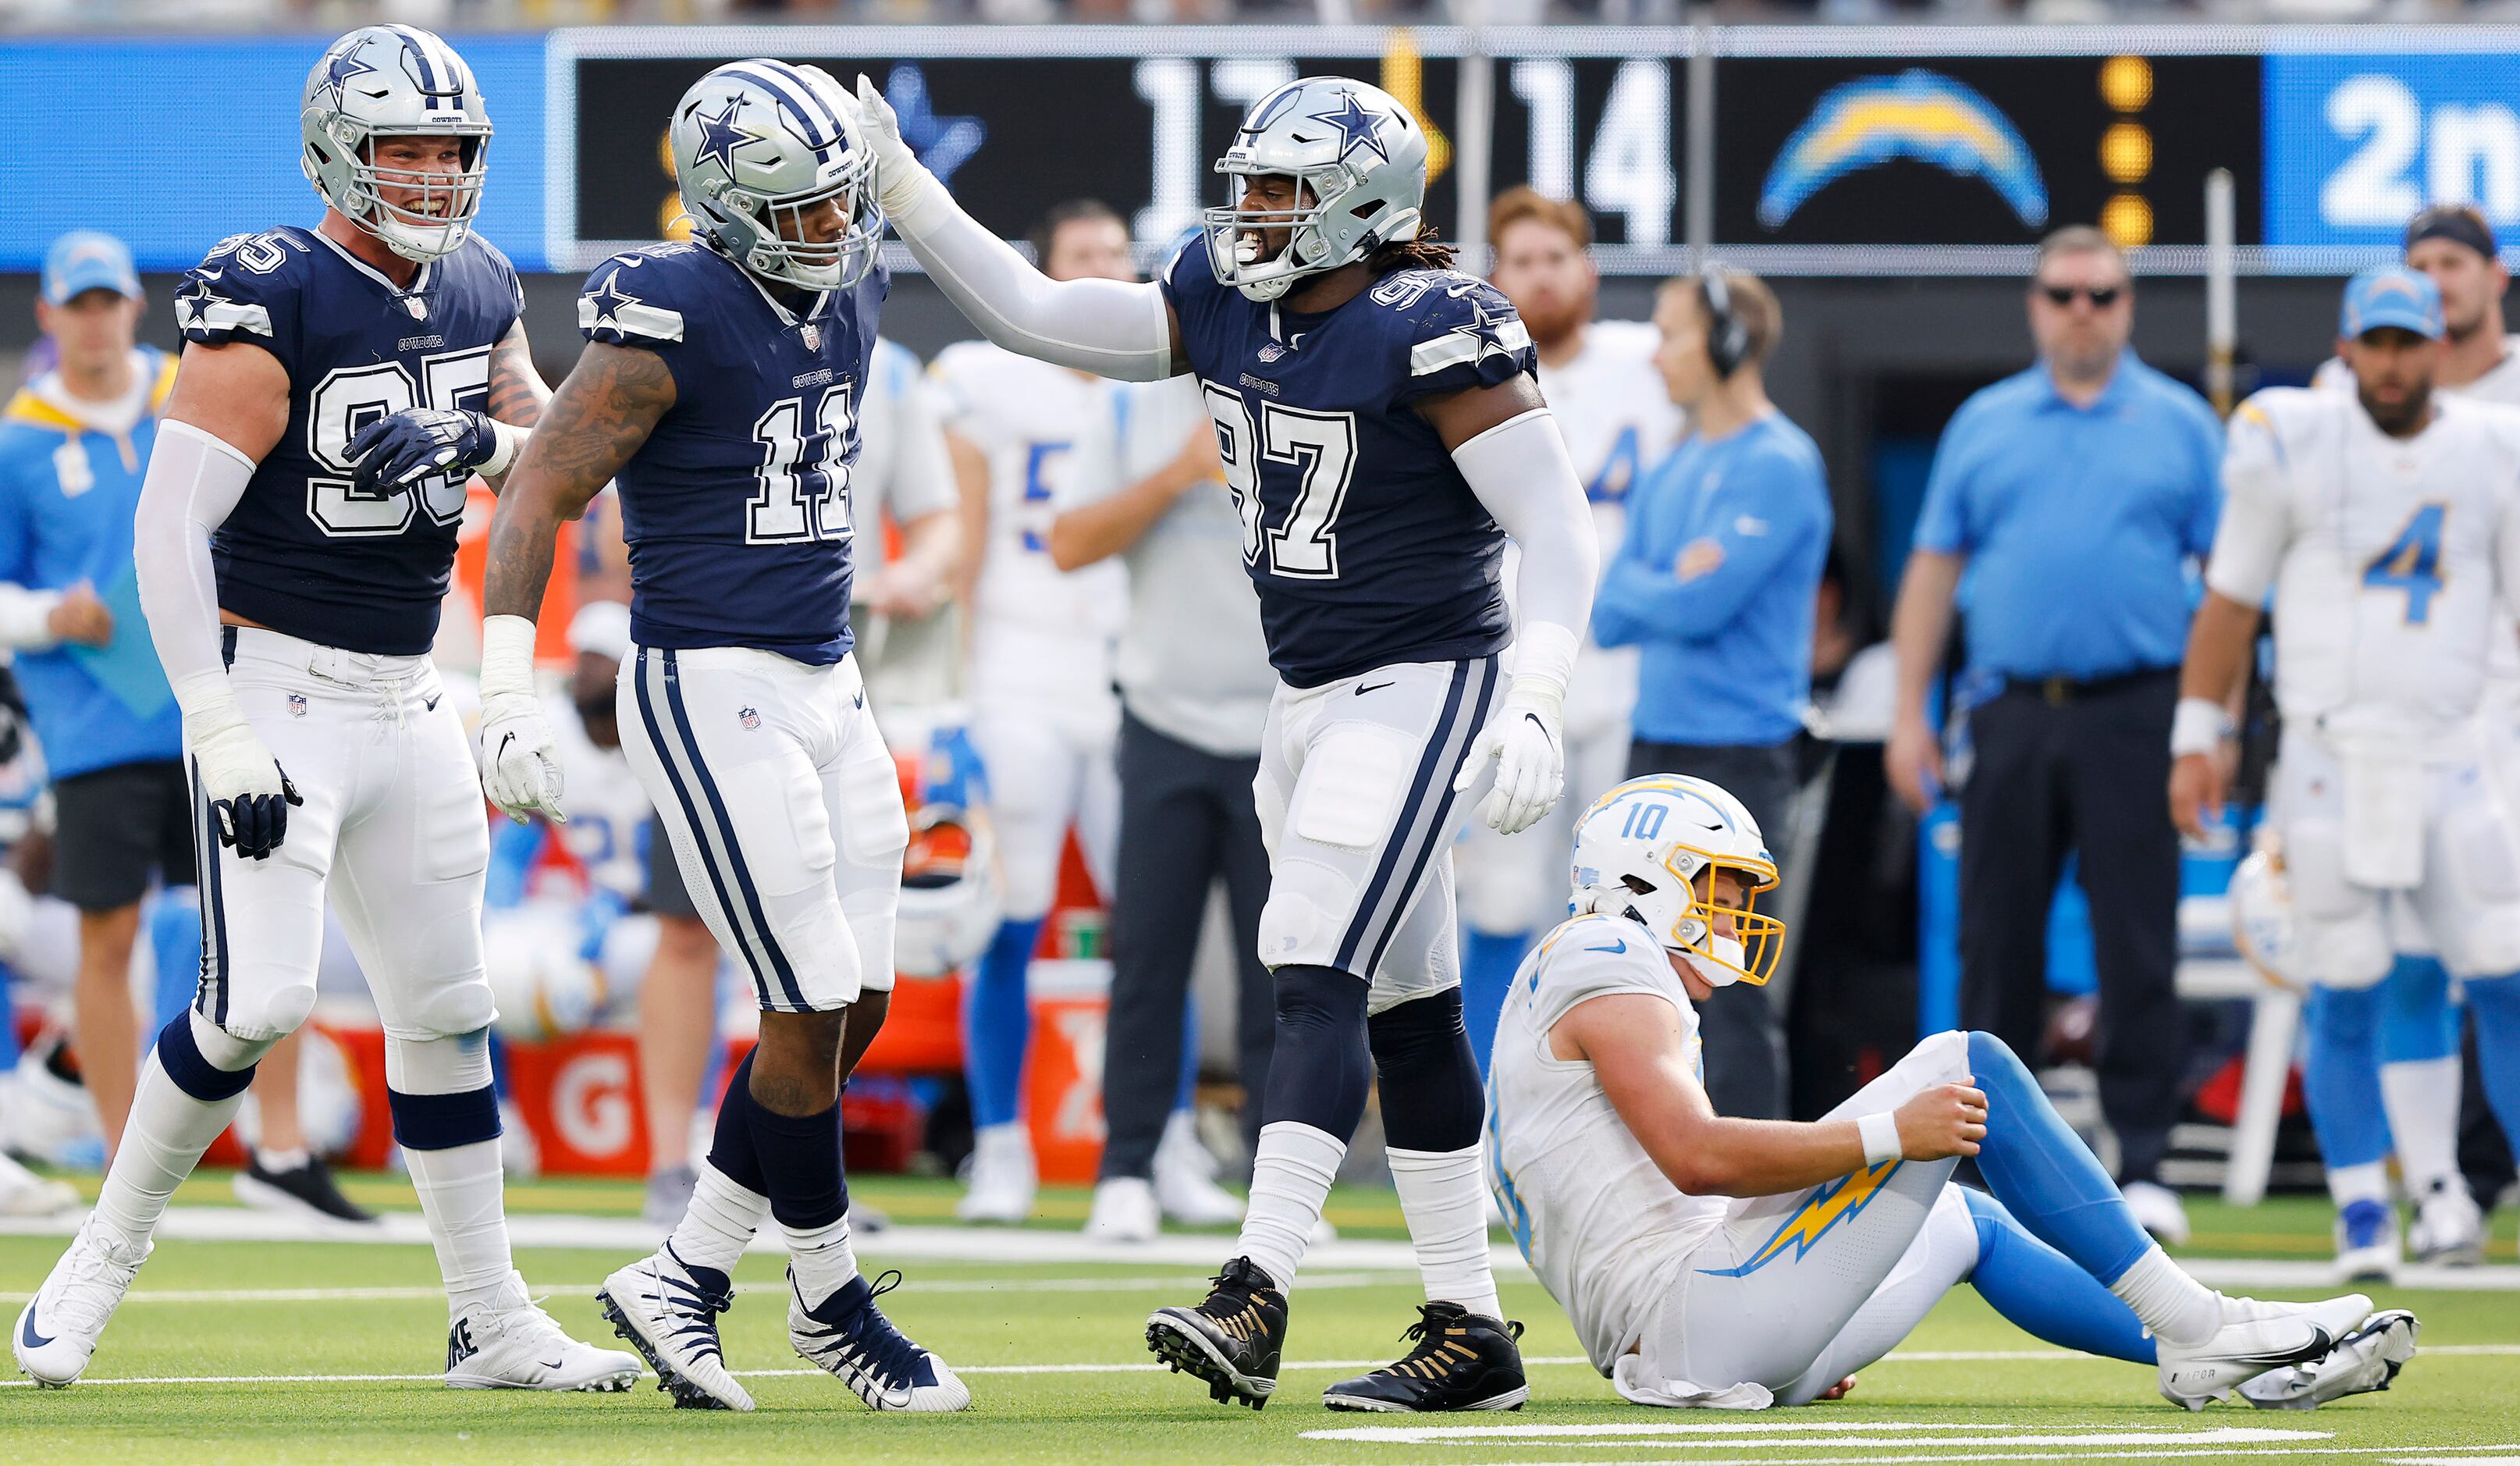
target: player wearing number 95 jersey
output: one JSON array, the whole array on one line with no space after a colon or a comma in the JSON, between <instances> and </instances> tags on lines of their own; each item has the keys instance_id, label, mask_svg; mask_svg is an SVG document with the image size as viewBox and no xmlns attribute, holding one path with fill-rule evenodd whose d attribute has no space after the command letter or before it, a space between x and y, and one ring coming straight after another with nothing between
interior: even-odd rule
<instances>
[{"instance_id":1,"label":"player wearing number 95 jersey","mask_svg":"<svg viewBox=\"0 0 2520 1466\"><path fill-rule=\"evenodd\" d=\"M1452 251L1421 237L1427 137L1407 108L1376 87L1338 76L1295 80L1255 102L1219 163L1228 201L1153 285L1046 278L966 215L903 144L884 99L861 76L857 98L876 147L886 213L943 291L1001 346L1131 381L1194 373L1215 423L1221 463L1243 518L1242 550L1281 684L1268 715L1255 800L1274 865L1259 941L1278 987L1279 1021L1248 1212L1236 1254L1199 1306L1159 1309L1148 1322L1148 1348L1227 1398L1261 1406L1275 1391L1285 1334L1287 1289L1375 1077L1393 1172L1429 1296L1406 1359L1327 1392L1331 1408L1410 1411L1512 1407L1528 1392L1487 1263L1479 1172L1480 1084L1460 1015L1450 848L1474 802L1492 826L1510 832L1538 820L1561 793L1563 696L1598 572L1598 547L1579 480L1537 386L1530 336L1502 294L1452 267ZM1510 689L1500 688L1498 656L1515 636L1499 579L1506 536L1518 542L1519 642Z\"/></svg>"},{"instance_id":2,"label":"player wearing number 95 jersey","mask_svg":"<svg viewBox=\"0 0 2520 1466\"><path fill-rule=\"evenodd\" d=\"M232 237L188 274L175 302L187 345L136 512L135 564L151 635L182 710L201 857L204 945L197 1002L157 1040L96 1212L22 1318L14 1342L21 1366L48 1386L74 1382L142 1260L170 1194L235 1115L258 1061L312 1009L328 897L365 971L382 1019L392 1122L428 1221L450 1301L446 1383L461 1388L624 1390L640 1371L633 1355L576 1344L532 1303L512 1265L502 1208L498 1111L485 1038L493 1014L480 931L488 834L463 728L428 656L451 568L468 478L505 470L547 395L529 361L515 271L472 228L492 128L468 65L440 38L406 25L379 25L345 34L313 67L299 100L303 169L328 206L319 227Z\"/></svg>"},{"instance_id":3,"label":"player wearing number 95 jersey","mask_svg":"<svg viewBox=\"0 0 2520 1466\"><path fill-rule=\"evenodd\" d=\"M908 825L892 761L868 708L847 615L856 542L849 488L860 444L855 413L868 378L887 277L874 257L882 225L868 150L835 82L817 70L762 59L723 65L695 83L673 109L668 136L694 242L646 247L598 265L578 301L586 346L493 517L485 574L481 749L488 794L506 811L560 813L557 747L531 686L532 618L551 567L555 527L616 480L632 570L631 641L616 692L623 750L655 806L691 896L722 948L750 975L762 1012L759 1043L730 1077L690 1205L665 1248L608 1278L600 1305L684 1404L747 1411L753 1401L724 1366L714 1319L731 1302L730 1270L761 1224L775 1217L790 1253L788 1318L792 1346L878 1409L961 1410L970 1394L943 1363L893 1329L855 1263L845 1213L837 1103L841 1080L880 1025L893 980L894 928Z\"/></svg>"}]
</instances>

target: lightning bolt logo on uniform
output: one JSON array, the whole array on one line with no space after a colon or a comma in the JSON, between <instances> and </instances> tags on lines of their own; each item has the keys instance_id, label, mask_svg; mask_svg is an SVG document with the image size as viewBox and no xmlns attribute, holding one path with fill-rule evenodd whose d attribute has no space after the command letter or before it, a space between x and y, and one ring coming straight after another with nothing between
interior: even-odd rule
<instances>
[{"instance_id":1,"label":"lightning bolt logo on uniform","mask_svg":"<svg viewBox=\"0 0 2520 1466\"><path fill-rule=\"evenodd\" d=\"M1755 1272L1792 1248L1794 1260L1799 1260L1832 1228L1842 1222L1851 1223L1882 1190L1888 1178L1905 1163L1895 1159L1858 1171L1816 1189L1771 1237L1740 1264L1731 1268L1697 1270L1710 1275L1740 1277Z\"/></svg>"}]
</instances>

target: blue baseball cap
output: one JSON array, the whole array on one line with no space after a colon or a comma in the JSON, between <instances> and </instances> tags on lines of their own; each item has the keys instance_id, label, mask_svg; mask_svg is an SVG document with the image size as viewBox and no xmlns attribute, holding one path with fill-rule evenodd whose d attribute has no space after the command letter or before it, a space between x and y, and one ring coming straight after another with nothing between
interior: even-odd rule
<instances>
[{"instance_id":1,"label":"blue baseball cap","mask_svg":"<svg viewBox=\"0 0 2520 1466\"><path fill-rule=\"evenodd\" d=\"M73 231L56 240L48 252L41 280L42 297L49 304L62 305L90 289L109 289L128 298L139 299L144 294L129 249L115 237L97 231Z\"/></svg>"},{"instance_id":2,"label":"blue baseball cap","mask_svg":"<svg viewBox=\"0 0 2520 1466\"><path fill-rule=\"evenodd\" d=\"M2339 328L2340 336L2356 340L2376 329L2395 327L2437 341L2447 336L2440 291L2428 276L2400 264L2368 268L2351 279L2344 293Z\"/></svg>"}]
</instances>

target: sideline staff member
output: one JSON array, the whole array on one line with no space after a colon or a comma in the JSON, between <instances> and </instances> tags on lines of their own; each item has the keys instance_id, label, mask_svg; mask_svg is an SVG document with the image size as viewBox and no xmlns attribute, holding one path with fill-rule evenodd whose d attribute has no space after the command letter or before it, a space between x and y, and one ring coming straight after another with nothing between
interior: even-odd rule
<instances>
[{"instance_id":1,"label":"sideline staff member","mask_svg":"<svg viewBox=\"0 0 2520 1466\"><path fill-rule=\"evenodd\" d=\"M1975 760L1961 794L1961 1026L1991 1031L2024 1055L2036 1055L2045 1027L2047 916L2067 849L2075 849L2091 905L2099 989L2097 1044L2100 1106L2120 1144L2120 1182L2143 1226L2169 1242L2185 1238L2184 1212L2157 1176L2176 1113L2183 1043L2174 982L2180 846L2160 795L2170 775L2169 733L2190 604L2184 565L2209 553L2219 513L2220 426L2201 396L2139 361L2129 348L2134 290L2122 254L2104 233L2078 225L2043 241L2027 300L2039 362L1972 396L1949 424L1937 453L1893 621L1899 700L1885 760L1894 789L1919 813L1931 804L1944 768L1923 710L1964 569L1971 578L1969 646L1972 668L2001 679L2002 691L1968 712Z\"/></svg>"}]
</instances>

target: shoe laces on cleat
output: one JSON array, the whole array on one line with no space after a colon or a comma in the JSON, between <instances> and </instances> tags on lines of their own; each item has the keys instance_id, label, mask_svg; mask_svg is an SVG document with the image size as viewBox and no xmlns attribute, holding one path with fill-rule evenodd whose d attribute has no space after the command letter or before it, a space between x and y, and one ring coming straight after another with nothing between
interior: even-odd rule
<instances>
[{"instance_id":1,"label":"shoe laces on cleat","mask_svg":"<svg viewBox=\"0 0 2520 1466\"><path fill-rule=\"evenodd\" d=\"M1262 1295L1268 1295L1266 1304L1282 1307L1282 1299L1271 1277L1248 1259L1238 1257L1230 1260L1211 1280L1211 1293L1196 1308L1232 1338L1245 1343L1266 1329Z\"/></svg>"},{"instance_id":2,"label":"shoe laces on cleat","mask_svg":"<svg viewBox=\"0 0 2520 1466\"><path fill-rule=\"evenodd\" d=\"M1450 1302L1432 1302L1419 1306L1420 1318L1400 1336L1416 1346L1400 1359L1372 1372L1430 1381L1478 1358L1479 1351L1460 1336L1467 1333L1468 1311L1461 1306ZM1524 1330L1519 1321L1501 1324L1509 1339L1518 1342Z\"/></svg>"},{"instance_id":3,"label":"shoe laces on cleat","mask_svg":"<svg viewBox=\"0 0 2520 1466\"><path fill-rule=\"evenodd\" d=\"M668 1244L665 1251L673 1268L656 1268L657 1298L673 1321L670 1333L673 1344L694 1353L723 1358L716 1323L717 1316L731 1311L734 1300L731 1286L714 1290L699 1280Z\"/></svg>"},{"instance_id":4,"label":"shoe laces on cleat","mask_svg":"<svg viewBox=\"0 0 2520 1466\"><path fill-rule=\"evenodd\" d=\"M92 1229L83 1229L64 1258L57 1288L49 1286L44 1321L57 1337L65 1334L89 1336L101 1334L148 1254L148 1249L115 1248Z\"/></svg>"},{"instance_id":5,"label":"shoe laces on cleat","mask_svg":"<svg viewBox=\"0 0 2520 1466\"><path fill-rule=\"evenodd\" d=\"M818 1306L805 1307L800 1291L797 1301L813 1327L798 1332L809 1334L818 1352L826 1353L852 1373L865 1376L886 1392L936 1384L926 1351L903 1335L876 1305L876 1300L900 1287L904 1277L898 1270L887 1270L871 1284L862 1277L851 1279Z\"/></svg>"}]
</instances>

